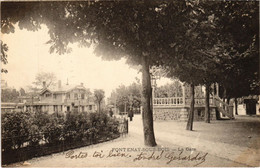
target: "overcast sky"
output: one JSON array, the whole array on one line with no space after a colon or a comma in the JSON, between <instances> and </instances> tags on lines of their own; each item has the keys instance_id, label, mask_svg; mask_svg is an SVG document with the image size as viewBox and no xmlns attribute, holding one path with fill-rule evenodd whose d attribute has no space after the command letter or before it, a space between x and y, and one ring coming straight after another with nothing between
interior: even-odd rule
<instances>
[{"instance_id":1,"label":"overcast sky","mask_svg":"<svg viewBox=\"0 0 260 168\"><path fill-rule=\"evenodd\" d=\"M34 81L35 77L38 72L53 72L62 83L65 84L68 78L69 83L76 84L84 83L84 86L91 89L104 89L107 97L109 97L112 90L119 86L121 84L128 85L133 82L134 82L136 77L141 79L141 74L135 69L131 68L126 64L124 59L117 61L103 61L100 57L94 56L92 48L80 48L75 44L73 44L73 52L64 55L52 54L49 53L49 45L45 44L49 39L48 31L46 27L43 25L41 30L33 32L16 28L14 33L1 35L3 40L9 47L8 56L8 65L2 66L8 70L7 74L1 74L2 79L6 80L9 86L19 89L21 87L25 87L29 85ZM160 84L168 82L170 80L165 79L158 82Z\"/></svg>"}]
</instances>

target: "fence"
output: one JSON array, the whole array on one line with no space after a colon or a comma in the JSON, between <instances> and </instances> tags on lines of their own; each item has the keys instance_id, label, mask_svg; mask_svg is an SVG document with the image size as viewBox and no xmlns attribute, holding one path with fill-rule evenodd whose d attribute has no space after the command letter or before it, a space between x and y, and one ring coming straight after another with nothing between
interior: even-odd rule
<instances>
[{"instance_id":1,"label":"fence","mask_svg":"<svg viewBox=\"0 0 260 168\"><path fill-rule=\"evenodd\" d=\"M185 98L185 102L183 98L184 97L171 97L167 98L155 98L153 99L153 103L154 107L184 107L186 105L190 105L190 100L189 98ZM205 104L205 98L197 98L193 99L195 100L195 106L204 106ZM213 105L213 98L210 98L209 101L210 105Z\"/></svg>"},{"instance_id":2,"label":"fence","mask_svg":"<svg viewBox=\"0 0 260 168\"><path fill-rule=\"evenodd\" d=\"M154 98L153 101L153 105L156 106L171 106L169 107L174 106L172 107L180 106L184 106L183 97L172 97L168 98Z\"/></svg>"},{"instance_id":3,"label":"fence","mask_svg":"<svg viewBox=\"0 0 260 168\"><path fill-rule=\"evenodd\" d=\"M119 125L118 128L120 135L126 135L128 132L128 120L125 118L122 119L124 120L119 121Z\"/></svg>"},{"instance_id":4,"label":"fence","mask_svg":"<svg viewBox=\"0 0 260 168\"><path fill-rule=\"evenodd\" d=\"M124 119L122 120L118 120L118 125L114 125L118 128L115 132L107 131L100 132L89 134L77 139L78 140L72 139L64 138L64 136L55 143L48 143L44 135L51 132L43 132L39 134L30 135L28 141L28 142L23 143L20 147L16 146L8 149L2 149L2 165L11 163L24 161L32 158L51 154L61 152L68 150L104 142L115 139L128 133L128 120ZM17 141L17 139L25 137L26 136L17 136L15 137L2 137L2 147L8 142L12 142ZM28 143L33 139L38 139L40 143L34 144ZM63 132L63 135L72 135L76 132ZM90 129L95 129L94 127Z\"/></svg>"}]
</instances>

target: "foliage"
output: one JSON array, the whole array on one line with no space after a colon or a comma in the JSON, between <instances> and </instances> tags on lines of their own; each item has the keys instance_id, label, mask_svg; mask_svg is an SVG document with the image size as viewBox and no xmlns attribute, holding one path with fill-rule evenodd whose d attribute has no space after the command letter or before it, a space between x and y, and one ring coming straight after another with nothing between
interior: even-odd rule
<instances>
[{"instance_id":1,"label":"foliage","mask_svg":"<svg viewBox=\"0 0 260 168\"><path fill-rule=\"evenodd\" d=\"M4 102L18 102L18 100L19 92L15 90L17 89L12 89L6 88L8 89L1 89L1 101Z\"/></svg>"},{"instance_id":2,"label":"foliage","mask_svg":"<svg viewBox=\"0 0 260 168\"><path fill-rule=\"evenodd\" d=\"M157 88L156 87L155 93L155 97L163 98L166 97L182 97L183 95L183 87L185 90L185 98L189 98L190 96L190 88L187 84L183 84L184 86L177 80L173 81L175 82L169 83L168 83ZM204 98L205 96L205 94L202 89L202 86L196 86L195 89L195 98Z\"/></svg>"},{"instance_id":3,"label":"foliage","mask_svg":"<svg viewBox=\"0 0 260 168\"><path fill-rule=\"evenodd\" d=\"M43 128L43 133L45 141L50 144L58 144L62 139L64 123L64 119L61 117L59 117L52 115L49 117L49 121Z\"/></svg>"},{"instance_id":4,"label":"foliage","mask_svg":"<svg viewBox=\"0 0 260 168\"><path fill-rule=\"evenodd\" d=\"M216 54L220 57L219 62L217 69L219 69L219 74L218 80L221 86L225 87L226 93L226 98L246 96L252 94L259 94L259 35L259 25L257 24L259 20L259 3L255 2L229 2L225 3L221 3L215 10L215 14L217 18L215 22L219 25L216 30L219 35L219 41L217 45L217 50Z\"/></svg>"},{"instance_id":5,"label":"foliage","mask_svg":"<svg viewBox=\"0 0 260 168\"><path fill-rule=\"evenodd\" d=\"M8 51L8 47L7 44L3 43L2 39L1 41L0 39L1 47L1 63L6 64L8 63L7 57L8 57L6 52ZM6 73L9 71L3 68L1 69L1 73Z\"/></svg>"},{"instance_id":6,"label":"foliage","mask_svg":"<svg viewBox=\"0 0 260 168\"><path fill-rule=\"evenodd\" d=\"M141 104L141 84L137 82L134 82L128 86L122 85L121 85L114 90L113 90L109 99L110 101L109 103L117 106L122 113L124 110L125 104L127 112L130 108L140 108Z\"/></svg>"},{"instance_id":7,"label":"foliage","mask_svg":"<svg viewBox=\"0 0 260 168\"><path fill-rule=\"evenodd\" d=\"M86 113L80 113L68 112L67 111L66 118L64 129L66 133L64 136L65 141L82 140L82 138L85 136L89 136L87 135L87 131L90 127L90 125L87 121L87 120L88 117Z\"/></svg>"},{"instance_id":8,"label":"foliage","mask_svg":"<svg viewBox=\"0 0 260 168\"><path fill-rule=\"evenodd\" d=\"M174 81L174 82L169 84L169 83L166 84L157 88L156 89L155 93L155 97L161 98L166 97L181 97L183 96L182 87L181 83L178 81Z\"/></svg>"},{"instance_id":9,"label":"foliage","mask_svg":"<svg viewBox=\"0 0 260 168\"><path fill-rule=\"evenodd\" d=\"M118 122L114 119L109 117L104 113L78 113L68 112L65 116L61 114L48 114L45 112L30 113L26 112L14 112L12 113L6 113L2 114L2 145L4 150L12 150L23 147L26 142L29 142L29 145L33 147L40 145L40 141L44 140L47 144L52 145L56 145L63 141L66 143L92 141L98 142L96 141L109 138L114 138L119 135L118 128Z\"/></svg>"},{"instance_id":10,"label":"foliage","mask_svg":"<svg viewBox=\"0 0 260 168\"><path fill-rule=\"evenodd\" d=\"M20 88L20 92L19 90L21 96L25 96L26 94L25 90L22 88Z\"/></svg>"},{"instance_id":11,"label":"foliage","mask_svg":"<svg viewBox=\"0 0 260 168\"><path fill-rule=\"evenodd\" d=\"M60 54L71 51L68 44L77 42L82 46L87 46L94 45L96 54L107 60L113 59L117 60L122 57L126 57L128 64L142 65L143 81L142 79L143 89L144 127L145 143L151 146L156 145L153 133L152 110L150 107L151 93L151 86L149 72L149 67L155 65L164 65L168 67L170 72L170 76L174 76L178 78L182 81L194 85L205 84L224 81L231 79L236 80L240 78L233 78L234 74L233 71L229 71L230 67L238 73L241 69L232 67L238 67L233 58L229 59L230 56L238 56L240 59L242 54L247 57L252 55L252 51L249 46L258 46L258 10L259 4L255 2L227 1L174 1L118 1L61 2L54 2L14 3L3 3L2 17L3 21L1 22L2 32L7 33L14 32L14 24L18 22L20 28L24 28L35 31L39 29L42 24L46 24L49 30L50 40L47 42L50 46L50 52L56 52ZM258 72L253 68L249 68L249 75L258 76ZM246 81L251 84L255 79L248 78ZM255 53L259 53L257 47L251 47L255 50ZM253 54L256 63L255 55L259 54ZM223 82L226 87L227 83Z\"/></svg>"},{"instance_id":12,"label":"foliage","mask_svg":"<svg viewBox=\"0 0 260 168\"><path fill-rule=\"evenodd\" d=\"M95 101L98 103L99 112L101 112L101 103L103 100L105 96L105 94L104 90L100 89L95 89L94 92Z\"/></svg>"},{"instance_id":13,"label":"foliage","mask_svg":"<svg viewBox=\"0 0 260 168\"><path fill-rule=\"evenodd\" d=\"M16 149L21 147L24 143L28 141L30 130L30 126L28 118L30 117L30 114L26 112L15 112L11 113L3 113L2 116L2 123L1 127L2 131L2 141L2 148L6 150L9 149Z\"/></svg>"},{"instance_id":14,"label":"foliage","mask_svg":"<svg viewBox=\"0 0 260 168\"><path fill-rule=\"evenodd\" d=\"M54 73L50 72L41 72L37 74L36 73L35 81L33 83L34 87L37 88L42 89L44 87L48 88L51 87L55 86L56 84L57 79ZM43 86L43 82L45 82L45 86Z\"/></svg>"}]
</instances>

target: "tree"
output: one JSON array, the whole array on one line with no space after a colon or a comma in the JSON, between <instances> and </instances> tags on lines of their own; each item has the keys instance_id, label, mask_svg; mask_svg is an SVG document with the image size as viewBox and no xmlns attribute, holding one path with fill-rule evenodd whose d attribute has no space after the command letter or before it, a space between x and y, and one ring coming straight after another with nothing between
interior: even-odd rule
<instances>
[{"instance_id":1,"label":"tree","mask_svg":"<svg viewBox=\"0 0 260 168\"><path fill-rule=\"evenodd\" d=\"M140 83L139 84L137 80L137 84L136 82L132 83L129 87L128 85L129 95L130 95L129 98L130 103L132 107L139 108L140 108L141 104L142 91L142 87Z\"/></svg>"},{"instance_id":2,"label":"tree","mask_svg":"<svg viewBox=\"0 0 260 168\"><path fill-rule=\"evenodd\" d=\"M4 102L19 102L17 101L19 94L20 93L15 90L17 89L12 89L6 88L8 89L1 89L1 101Z\"/></svg>"},{"instance_id":3,"label":"tree","mask_svg":"<svg viewBox=\"0 0 260 168\"><path fill-rule=\"evenodd\" d=\"M49 29L50 39L47 43L51 45L50 52L56 52L60 54L71 51L67 44L78 42L83 46L95 45L96 54L107 60L116 59L123 57L127 58L128 63L142 66L143 125L145 145L156 146L153 127L153 114L150 102L152 93L149 70L152 65L168 65L174 69L172 74L182 73L178 77L192 86L203 83L205 78L204 73L213 71L208 67L205 61L214 59L217 60L216 54L214 57L209 56L205 52L212 48L219 40L214 19L215 5L220 4L225 6L225 3L214 2L186 1L113 1L105 2L101 1L75 2L59 2L9 3L7 2L3 3L2 18L4 20L1 25L2 31L8 33L14 31L13 23L19 22L20 28L25 28L31 30L38 30L43 22ZM200 67L201 64L205 66Z\"/></svg>"},{"instance_id":4,"label":"tree","mask_svg":"<svg viewBox=\"0 0 260 168\"><path fill-rule=\"evenodd\" d=\"M156 146L153 127L153 115L151 105L151 84L149 70L151 66L160 64L164 57L167 61L171 55L165 52L165 46L171 49L168 44L173 44L175 39L177 39L176 32L182 30L182 19L185 21L188 7L185 2L175 1L176 2L146 1L130 1L126 2L122 1L96 2L69 2L57 3L53 2L21 3L16 3L14 8L12 3L4 3L2 18L7 22L2 22L2 32L10 33L14 31L13 23L19 22L20 28L25 28L29 30L38 30L41 23L45 23L49 29L50 39L47 43L51 45L50 52L56 52L60 54L71 51L67 44L77 42L84 46L88 46L95 43L95 50L97 55L102 55L102 58L109 60L114 59L119 59L123 57L127 58L128 63L142 66L143 108L143 125L145 145L152 146ZM161 44L165 44L163 48ZM174 38L168 38L169 36Z\"/></svg>"},{"instance_id":5,"label":"tree","mask_svg":"<svg viewBox=\"0 0 260 168\"><path fill-rule=\"evenodd\" d=\"M155 96L158 97L181 97L183 96L182 87L181 83L179 81L175 80L173 83L167 84L164 85L157 88L156 89Z\"/></svg>"},{"instance_id":6,"label":"tree","mask_svg":"<svg viewBox=\"0 0 260 168\"><path fill-rule=\"evenodd\" d=\"M33 83L36 88L40 88L40 89L44 87L48 88L56 85L56 81L57 79L54 73L50 72L41 72L37 74L35 78L35 81ZM43 86L44 85L46 86Z\"/></svg>"},{"instance_id":7,"label":"tree","mask_svg":"<svg viewBox=\"0 0 260 168\"><path fill-rule=\"evenodd\" d=\"M214 24L210 20L211 13L204 10L202 7L203 4L198 3L195 1L187 2L190 7L187 11L189 18L183 21L184 26L180 27L183 29L179 31L179 37L177 41L171 47L175 49L175 53L179 55L178 59L174 58L164 64L168 66L170 72L167 76L174 77L178 77L181 81L190 85L190 107L186 129L191 131L193 128L194 106L195 85L203 84L207 78L207 74L211 74L209 70L209 65L212 61L204 58L206 57L199 52L202 51L207 51L212 48L215 42L214 36L212 36L214 28ZM178 48L174 47L178 45Z\"/></svg>"},{"instance_id":8,"label":"tree","mask_svg":"<svg viewBox=\"0 0 260 168\"><path fill-rule=\"evenodd\" d=\"M259 3L255 2L227 2L225 3L220 3L214 11L216 17L215 21L217 25L216 30L219 40L215 54L218 55L217 70L218 68L218 82L223 89L222 98L227 99L228 103L231 98L235 98L235 110L237 114L237 98L250 95L250 94L257 95L259 94L259 35L259 25L257 24L259 20Z\"/></svg>"},{"instance_id":9,"label":"tree","mask_svg":"<svg viewBox=\"0 0 260 168\"><path fill-rule=\"evenodd\" d=\"M117 106L121 112L127 110L125 111L129 111L131 107L132 108L140 108L141 104L141 84L137 82L134 82L128 86L122 85L121 85L114 90L113 90L109 99L110 100L110 104L113 104Z\"/></svg>"},{"instance_id":10,"label":"tree","mask_svg":"<svg viewBox=\"0 0 260 168\"><path fill-rule=\"evenodd\" d=\"M129 94L126 86L125 85L121 85L114 91L114 95L116 99L116 105L119 109L120 112L125 112L126 109L127 111L126 107L129 106L129 100L128 98Z\"/></svg>"},{"instance_id":11,"label":"tree","mask_svg":"<svg viewBox=\"0 0 260 168\"><path fill-rule=\"evenodd\" d=\"M104 90L100 89L95 89L97 90L94 90L95 101L97 102L98 106L98 111L100 114L101 110L101 103L103 100L105 96L105 94Z\"/></svg>"},{"instance_id":12,"label":"tree","mask_svg":"<svg viewBox=\"0 0 260 168\"><path fill-rule=\"evenodd\" d=\"M25 90L22 88L20 88L20 94L21 96L25 96L26 94Z\"/></svg>"},{"instance_id":13,"label":"tree","mask_svg":"<svg viewBox=\"0 0 260 168\"><path fill-rule=\"evenodd\" d=\"M206 105L205 109L208 116L205 118L207 123L209 120L209 85L216 82L221 83L226 89L228 93L231 87L233 92L237 92L238 88L246 87L246 94L250 93L248 90L250 84L255 85L258 74L258 60L256 56L259 52L256 46L258 46L258 13L258 2L235 2L231 1L227 2L201 2L199 3L195 2L191 2L192 10L195 15L190 16L193 22L189 22L185 25L192 27L182 35L183 44L185 44L181 54L183 55L180 60L174 60L170 66L174 68L173 73L183 81L190 83L205 84L206 88ZM239 86L234 83L241 83L241 78L245 78L245 82ZM240 74L247 71L248 77L239 75ZM245 61L241 64L238 63L237 60ZM227 93L229 98L232 96ZM185 50L187 47L189 51ZM242 65L247 67L240 66Z\"/></svg>"},{"instance_id":14,"label":"tree","mask_svg":"<svg viewBox=\"0 0 260 168\"><path fill-rule=\"evenodd\" d=\"M20 8L9 8L8 12L4 10L3 18L10 21L2 25L2 30L8 32L13 31L11 22L19 22L20 27L35 30L39 28L41 23L45 23L49 29L50 39L47 43L51 45L50 52L64 53L70 51L68 43L78 42L85 47L91 44L96 44L96 54L101 55L105 59L120 59L122 56L127 58L128 63L142 66L142 85L143 89L142 93L143 100L142 104L143 108L143 125L145 145L152 146L156 145L153 126L153 115L151 105L151 97L152 93L150 75L149 70L152 65L159 65L170 60L179 60L178 52L182 46L181 37L190 27L183 27L183 22L188 22L192 19L189 20L191 4L183 1L166 2L156 1L133 1L125 2L121 1L99 2L72 2L56 3L52 2L48 3L19 3ZM15 13L23 13L25 17L19 18ZM6 7L11 6L11 4L6 3ZM176 41L181 43L175 45Z\"/></svg>"}]
</instances>

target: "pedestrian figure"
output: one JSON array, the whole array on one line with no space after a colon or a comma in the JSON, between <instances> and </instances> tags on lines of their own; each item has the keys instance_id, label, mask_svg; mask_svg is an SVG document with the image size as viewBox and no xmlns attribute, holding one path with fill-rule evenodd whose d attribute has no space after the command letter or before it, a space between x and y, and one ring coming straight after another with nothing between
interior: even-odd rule
<instances>
[{"instance_id":1,"label":"pedestrian figure","mask_svg":"<svg viewBox=\"0 0 260 168\"><path fill-rule=\"evenodd\" d=\"M133 115L133 110L131 108L129 112L128 111L128 116L130 119L130 121L132 121Z\"/></svg>"},{"instance_id":2,"label":"pedestrian figure","mask_svg":"<svg viewBox=\"0 0 260 168\"><path fill-rule=\"evenodd\" d=\"M111 108L110 109L109 114L111 118L113 116L113 112Z\"/></svg>"}]
</instances>

